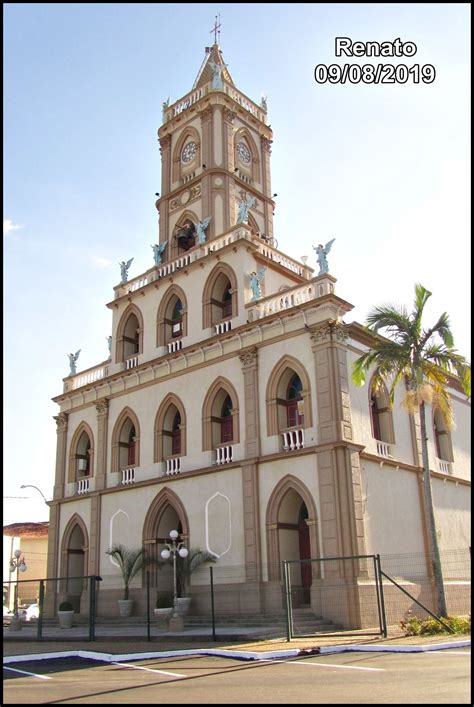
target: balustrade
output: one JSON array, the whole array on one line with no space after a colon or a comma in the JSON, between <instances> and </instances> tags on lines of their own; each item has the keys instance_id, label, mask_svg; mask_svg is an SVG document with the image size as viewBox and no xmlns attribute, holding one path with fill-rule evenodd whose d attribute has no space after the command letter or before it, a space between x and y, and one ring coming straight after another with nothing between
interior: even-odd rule
<instances>
[{"instance_id":1,"label":"balustrade","mask_svg":"<svg viewBox=\"0 0 474 707\"><path fill-rule=\"evenodd\" d=\"M177 339L179 340L172 341L167 344L168 348L168 353L173 353L177 351L182 349L182 339Z\"/></svg>"},{"instance_id":2,"label":"balustrade","mask_svg":"<svg viewBox=\"0 0 474 707\"><path fill-rule=\"evenodd\" d=\"M89 492L90 488L90 479L88 478L78 479L78 488L77 493L80 495L84 494Z\"/></svg>"},{"instance_id":3,"label":"balustrade","mask_svg":"<svg viewBox=\"0 0 474 707\"><path fill-rule=\"evenodd\" d=\"M165 475L170 476L178 474L181 472L181 458L173 457L175 458L170 458L165 460Z\"/></svg>"},{"instance_id":4,"label":"balustrade","mask_svg":"<svg viewBox=\"0 0 474 707\"><path fill-rule=\"evenodd\" d=\"M231 320L226 320L224 321L214 325L216 334L222 334L227 332L231 330L232 326Z\"/></svg>"},{"instance_id":5,"label":"balustrade","mask_svg":"<svg viewBox=\"0 0 474 707\"><path fill-rule=\"evenodd\" d=\"M127 485L131 484L135 482L135 468L133 467L126 467L121 470L122 472L122 485Z\"/></svg>"},{"instance_id":6,"label":"balustrade","mask_svg":"<svg viewBox=\"0 0 474 707\"><path fill-rule=\"evenodd\" d=\"M220 465L221 464L229 463L233 461L233 446L224 446L216 448L216 464Z\"/></svg>"},{"instance_id":7,"label":"balustrade","mask_svg":"<svg viewBox=\"0 0 474 707\"><path fill-rule=\"evenodd\" d=\"M297 449L304 448L304 429L294 429L282 432L283 442L283 451L293 451Z\"/></svg>"},{"instance_id":8,"label":"balustrade","mask_svg":"<svg viewBox=\"0 0 474 707\"><path fill-rule=\"evenodd\" d=\"M137 366L138 364L138 355L133 355L125 360L125 370L128 370Z\"/></svg>"},{"instance_id":9,"label":"balustrade","mask_svg":"<svg viewBox=\"0 0 474 707\"><path fill-rule=\"evenodd\" d=\"M377 455L387 458L391 458L392 456L391 451L391 447L388 443L378 440L376 440Z\"/></svg>"},{"instance_id":10,"label":"balustrade","mask_svg":"<svg viewBox=\"0 0 474 707\"><path fill-rule=\"evenodd\" d=\"M451 462L446 461L439 458L436 458L437 466L439 471L446 474L451 474L453 473L452 469L452 465Z\"/></svg>"}]
</instances>

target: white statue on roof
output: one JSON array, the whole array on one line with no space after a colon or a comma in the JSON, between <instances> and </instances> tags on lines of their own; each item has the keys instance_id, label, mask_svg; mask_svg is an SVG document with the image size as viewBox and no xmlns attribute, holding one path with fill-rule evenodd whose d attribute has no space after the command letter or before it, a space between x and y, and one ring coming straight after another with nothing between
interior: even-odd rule
<instances>
[{"instance_id":1,"label":"white statue on roof","mask_svg":"<svg viewBox=\"0 0 474 707\"><path fill-rule=\"evenodd\" d=\"M213 73L212 84L211 89L223 90L222 74L225 64L218 64L214 62L210 61L209 65Z\"/></svg>"}]
</instances>

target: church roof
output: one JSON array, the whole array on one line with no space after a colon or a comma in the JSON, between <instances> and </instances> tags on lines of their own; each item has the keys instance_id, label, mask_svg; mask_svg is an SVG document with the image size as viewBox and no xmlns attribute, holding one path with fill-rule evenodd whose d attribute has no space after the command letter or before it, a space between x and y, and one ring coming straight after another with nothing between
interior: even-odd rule
<instances>
[{"instance_id":1,"label":"church roof","mask_svg":"<svg viewBox=\"0 0 474 707\"><path fill-rule=\"evenodd\" d=\"M232 85L235 85L224 61L221 49L218 44L215 44L211 47L206 47L206 54L196 79L191 90L194 90L203 86L207 83L212 80L213 72L210 63L219 64L223 66L222 74L222 78Z\"/></svg>"}]
</instances>

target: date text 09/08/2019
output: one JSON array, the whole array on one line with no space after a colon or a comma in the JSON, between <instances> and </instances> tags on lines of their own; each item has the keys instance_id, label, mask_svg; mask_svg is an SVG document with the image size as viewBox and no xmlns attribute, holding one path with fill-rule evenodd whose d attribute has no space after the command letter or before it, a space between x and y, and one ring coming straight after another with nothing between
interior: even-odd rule
<instances>
[{"instance_id":1,"label":"date text 09/08/2019","mask_svg":"<svg viewBox=\"0 0 474 707\"><path fill-rule=\"evenodd\" d=\"M362 65L354 64L332 65L317 64L314 73L315 79L318 84L331 83L339 83L343 84L347 82L353 84L361 83L370 84L385 84L406 83L410 80L414 83L431 83L435 80L436 74L435 67L429 64L421 66L417 63L410 67L403 64L394 65L390 64L379 64L375 65L367 64Z\"/></svg>"}]
</instances>

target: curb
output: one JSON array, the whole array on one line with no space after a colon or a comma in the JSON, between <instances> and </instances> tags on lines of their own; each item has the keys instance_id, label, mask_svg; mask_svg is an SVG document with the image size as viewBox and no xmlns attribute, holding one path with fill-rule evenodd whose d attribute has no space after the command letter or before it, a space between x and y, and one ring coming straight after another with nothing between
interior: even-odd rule
<instances>
[{"instance_id":1,"label":"curb","mask_svg":"<svg viewBox=\"0 0 474 707\"><path fill-rule=\"evenodd\" d=\"M380 652L403 653L414 653L470 647L471 639L445 643L421 645L400 645L396 646L355 644L340 646L324 646L305 649L296 649L275 651L259 652L210 649L192 649L172 651L114 654L83 650L23 655L5 656L3 660L4 664L19 662L30 662L42 660L61 659L72 657L84 658L109 663L160 658L168 658L181 656L204 655L233 658L243 660L269 661L273 658L288 658L349 652Z\"/></svg>"}]
</instances>

